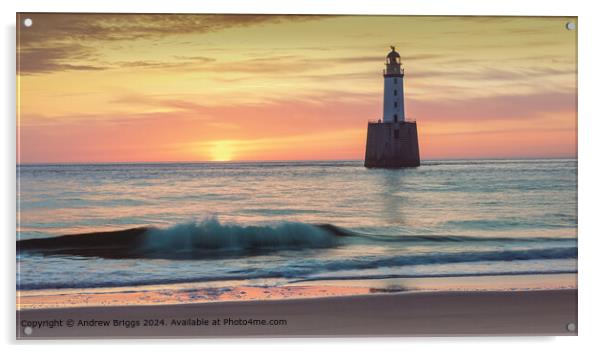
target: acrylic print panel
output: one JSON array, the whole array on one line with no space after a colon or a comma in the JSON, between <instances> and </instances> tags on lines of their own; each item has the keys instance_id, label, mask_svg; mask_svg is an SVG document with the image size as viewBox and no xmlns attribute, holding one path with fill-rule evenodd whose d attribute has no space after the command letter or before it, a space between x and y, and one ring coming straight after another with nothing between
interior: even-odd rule
<instances>
[{"instance_id":1,"label":"acrylic print panel","mask_svg":"<svg viewBox=\"0 0 602 353\"><path fill-rule=\"evenodd\" d=\"M17 337L21 339L115 337L470 335L575 335L577 331L577 178L576 125L577 19L572 17L469 17L97 14L23 13L17 15L18 119Z\"/></svg>"}]
</instances>

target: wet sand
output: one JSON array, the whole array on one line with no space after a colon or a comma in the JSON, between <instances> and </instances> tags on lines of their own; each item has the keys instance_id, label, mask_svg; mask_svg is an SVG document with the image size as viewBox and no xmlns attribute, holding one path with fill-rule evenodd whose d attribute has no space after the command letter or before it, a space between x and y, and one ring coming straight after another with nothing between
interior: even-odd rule
<instances>
[{"instance_id":1,"label":"wet sand","mask_svg":"<svg viewBox=\"0 0 602 353\"><path fill-rule=\"evenodd\" d=\"M569 323L577 323L577 289L560 290L464 292L415 292L275 300L230 301L188 304L166 305L88 307L69 308L17 310L17 338L22 339L56 338L199 337L267 337L371 336L439 336L464 335L576 335L566 328ZM44 326L34 327L30 335L25 335L25 326Z\"/></svg>"},{"instance_id":2,"label":"wet sand","mask_svg":"<svg viewBox=\"0 0 602 353\"><path fill-rule=\"evenodd\" d=\"M115 306L136 306L145 305L149 306L217 302L295 299L368 294L379 290L367 287L334 285L321 286L317 285L260 287L244 285L239 285L231 287L200 287L196 284L163 285L156 285L132 287L100 288L68 290L45 290L23 291L18 292L17 309L40 309L86 307Z\"/></svg>"}]
</instances>

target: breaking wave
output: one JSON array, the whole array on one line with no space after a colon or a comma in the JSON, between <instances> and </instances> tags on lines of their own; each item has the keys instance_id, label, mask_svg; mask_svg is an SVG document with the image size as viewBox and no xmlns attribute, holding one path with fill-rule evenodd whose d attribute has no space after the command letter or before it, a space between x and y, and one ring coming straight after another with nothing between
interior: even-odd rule
<instances>
[{"instance_id":1,"label":"breaking wave","mask_svg":"<svg viewBox=\"0 0 602 353\"><path fill-rule=\"evenodd\" d=\"M202 221L178 224L164 229L149 227L142 227L123 230L69 235L47 238L21 240L17 242L17 251L50 255L65 255L114 259L127 258L167 259L179 260L222 258L263 254L274 251L331 248L350 242L391 243L420 243L497 242L507 244L515 242L527 243L538 242L546 242L555 244L566 243L562 248L554 249L530 250L524 253L515 251L508 253L497 251L485 254L480 252L460 255L446 254L442 262L470 261L474 256L476 261L483 260L500 261L516 259L543 258L549 257L562 258L576 256L576 240L564 238L521 237L514 238L457 236L415 235L394 236L362 234L329 224L309 224L297 222L284 222L273 225L251 226L223 223L213 218ZM390 259L380 259L385 267ZM404 265L408 258L404 258L398 265ZM426 264L435 258L429 258ZM412 259L409 264L420 257Z\"/></svg>"},{"instance_id":2,"label":"breaking wave","mask_svg":"<svg viewBox=\"0 0 602 353\"><path fill-rule=\"evenodd\" d=\"M221 257L243 253L260 253L278 250L335 247L339 237L350 235L344 230L328 224L315 225L293 222L289 222L268 226L244 226L233 224L222 224L216 219L209 219L204 221L179 224L165 229L146 227L135 228L117 231L68 235L50 238L21 240L17 242L18 252L32 252L47 255L64 255L89 256L107 258L144 258L187 259Z\"/></svg>"}]
</instances>

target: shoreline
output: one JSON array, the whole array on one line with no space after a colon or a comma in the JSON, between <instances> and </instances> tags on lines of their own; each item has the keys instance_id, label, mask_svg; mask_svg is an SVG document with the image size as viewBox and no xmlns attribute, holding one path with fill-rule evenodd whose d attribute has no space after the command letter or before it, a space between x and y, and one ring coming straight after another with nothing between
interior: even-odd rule
<instances>
[{"instance_id":1,"label":"shoreline","mask_svg":"<svg viewBox=\"0 0 602 353\"><path fill-rule=\"evenodd\" d=\"M140 286L29 290L17 290L17 310L34 310L56 308L132 306L137 305L146 306L219 302L231 302L261 300L300 299L330 297L339 297L388 293L470 292L558 290L567 289L577 289L577 273L567 273L565 274L478 276L450 277L429 277L374 279L317 280L306 282L280 283L277 279L258 281L247 281L241 280L148 285Z\"/></svg>"},{"instance_id":2,"label":"shoreline","mask_svg":"<svg viewBox=\"0 0 602 353\"><path fill-rule=\"evenodd\" d=\"M576 335L577 331L568 331L567 324L577 324L577 289L559 289L555 290L509 291L457 291L385 293L328 297L195 303L191 304L112 306L17 310L17 339L77 338L180 337L252 337L387 336L520 335ZM33 329L31 336L25 335L24 328L30 325L43 325L47 327ZM73 320L75 326L67 327L67 320ZM223 324L228 317L233 320L231 324ZM215 325L213 320L222 320L222 324Z\"/></svg>"}]
</instances>

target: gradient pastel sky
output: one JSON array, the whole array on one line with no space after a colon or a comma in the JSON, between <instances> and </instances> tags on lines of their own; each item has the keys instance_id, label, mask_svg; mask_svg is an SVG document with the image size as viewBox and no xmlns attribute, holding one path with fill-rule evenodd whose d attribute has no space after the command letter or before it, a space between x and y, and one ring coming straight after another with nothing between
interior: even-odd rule
<instances>
[{"instance_id":1,"label":"gradient pastel sky","mask_svg":"<svg viewBox=\"0 0 602 353\"><path fill-rule=\"evenodd\" d=\"M382 118L383 63L391 45L396 45L405 68L406 116L417 121L422 159L576 157L576 74L577 32L565 30L565 23L576 18L343 16L175 15L55 14L20 14L18 20L17 44L18 88L18 162L25 163L255 160L364 159L367 121ZM33 19L30 29L22 25L23 18Z\"/></svg>"}]
</instances>

